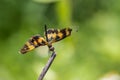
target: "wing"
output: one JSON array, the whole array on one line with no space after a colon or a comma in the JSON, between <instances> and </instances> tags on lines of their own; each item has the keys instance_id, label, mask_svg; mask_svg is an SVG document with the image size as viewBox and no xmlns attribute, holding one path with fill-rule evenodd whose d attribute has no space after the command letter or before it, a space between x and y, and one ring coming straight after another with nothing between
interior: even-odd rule
<instances>
[{"instance_id":1,"label":"wing","mask_svg":"<svg viewBox=\"0 0 120 80\"><path fill-rule=\"evenodd\" d=\"M20 51L22 54L23 54L36 48L40 46L43 46L47 44L46 40L42 37L40 36L34 36L28 40Z\"/></svg>"},{"instance_id":2,"label":"wing","mask_svg":"<svg viewBox=\"0 0 120 80\"><path fill-rule=\"evenodd\" d=\"M52 43L55 42L59 41L71 35L71 33L72 29L68 28L64 28L64 29L59 30L61 29L48 29L47 32L48 42Z\"/></svg>"}]
</instances>

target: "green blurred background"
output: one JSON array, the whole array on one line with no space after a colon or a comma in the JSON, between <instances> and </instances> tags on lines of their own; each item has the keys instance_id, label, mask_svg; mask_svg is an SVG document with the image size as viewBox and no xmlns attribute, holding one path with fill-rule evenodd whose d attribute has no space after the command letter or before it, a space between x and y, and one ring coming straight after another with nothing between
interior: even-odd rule
<instances>
[{"instance_id":1,"label":"green blurred background","mask_svg":"<svg viewBox=\"0 0 120 80\"><path fill-rule=\"evenodd\" d=\"M43 37L45 23L49 28L58 28L71 27L73 30L71 36L65 39L54 44L55 49L57 56L45 77L44 80L104 80L100 78L103 78L106 74L109 77L115 74L119 76L120 70L120 0L0 0L0 80L37 80L38 77L42 69L47 62L48 58L49 58L48 53L48 47L41 47L34 50L24 55L17 53L22 48L24 44L30 37L34 35L39 34ZM116 80L120 80L120 79L113 79Z\"/></svg>"}]
</instances>

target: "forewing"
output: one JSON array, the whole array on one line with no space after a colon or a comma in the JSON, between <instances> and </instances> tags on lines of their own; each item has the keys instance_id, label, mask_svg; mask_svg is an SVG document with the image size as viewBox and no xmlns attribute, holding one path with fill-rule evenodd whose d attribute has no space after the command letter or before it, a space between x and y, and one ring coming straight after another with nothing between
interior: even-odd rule
<instances>
[{"instance_id":1,"label":"forewing","mask_svg":"<svg viewBox=\"0 0 120 80\"><path fill-rule=\"evenodd\" d=\"M59 41L67 37L68 36L72 35L71 34L72 29L68 28L64 28L64 29L59 30L61 29L48 29L47 32L48 42L52 43L55 42Z\"/></svg>"},{"instance_id":2,"label":"forewing","mask_svg":"<svg viewBox=\"0 0 120 80\"><path fill-rule=\"evenodd\" d=\"M23 54L36 48L40 46L43 46L47 44L46 40L42 37L40 36L34 36L28 40L20 51L22 54Z\"/></svg>"}]
</instances>

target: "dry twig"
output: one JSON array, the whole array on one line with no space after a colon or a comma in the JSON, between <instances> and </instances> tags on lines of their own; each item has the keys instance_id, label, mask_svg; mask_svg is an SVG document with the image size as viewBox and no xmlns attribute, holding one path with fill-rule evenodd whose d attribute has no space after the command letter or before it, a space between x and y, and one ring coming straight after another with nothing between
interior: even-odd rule
<instances>
[{"instance_id":1,"label":"dry twig","mask_svg":"<svg viewBox=\"0 0 120 80\"><path fill-rule=\"evenodd\" d=\"M54 60L56 56L55 52L54 54L53 52L52 54L48 61L46 65L42 71L38 79L39 80L43 80L44 77L49 68Z\"/></svg>"},{"instance_id":2,"label":"dry twig","mask_svg":"<svg viewBox=\"0 0 120 80\"><path fill-rule=\"evenodd\" d=\"M46 73L50 67L56 56L56 54L54 50L54 46L53 48L52 45L48 43L48 47L51 52L52 50L52 54L49 59L47 63L43 69L38 79L39 80L43 80L44 77ZM47 31L47 26L45 24L45 34L47 42L48 42Z\"/></svg>"}]
</instances>

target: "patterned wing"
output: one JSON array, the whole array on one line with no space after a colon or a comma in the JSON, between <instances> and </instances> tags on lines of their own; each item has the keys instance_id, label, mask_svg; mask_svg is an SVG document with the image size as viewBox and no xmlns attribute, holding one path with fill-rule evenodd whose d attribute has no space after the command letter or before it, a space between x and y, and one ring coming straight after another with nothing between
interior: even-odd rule
<instances>
[{"instance_id":1,"label":"patterned wing","mask_svg":"<svg viewBox=\"0 0 120 80\"><path fill-rule=\"evenodd\" d=\"M45 39L43 37L39 36L34 36L28 40L20 51L22 54L23 54L36 48L40 46L48 45L47 44L47 43Z\"/></svg>"},{"instance_id":2,"label":"patterned wing","mask_svg":"<svg viewBox=\"0 0 120 80\"><path fill-rule=\"evenodd\" d=\"M68 28L65 28L60 30L58 29L48 29L47 32L48 42L53 43L61 40L71 35L71 33L72 29Z\"/></svg>"}]
</instances>

